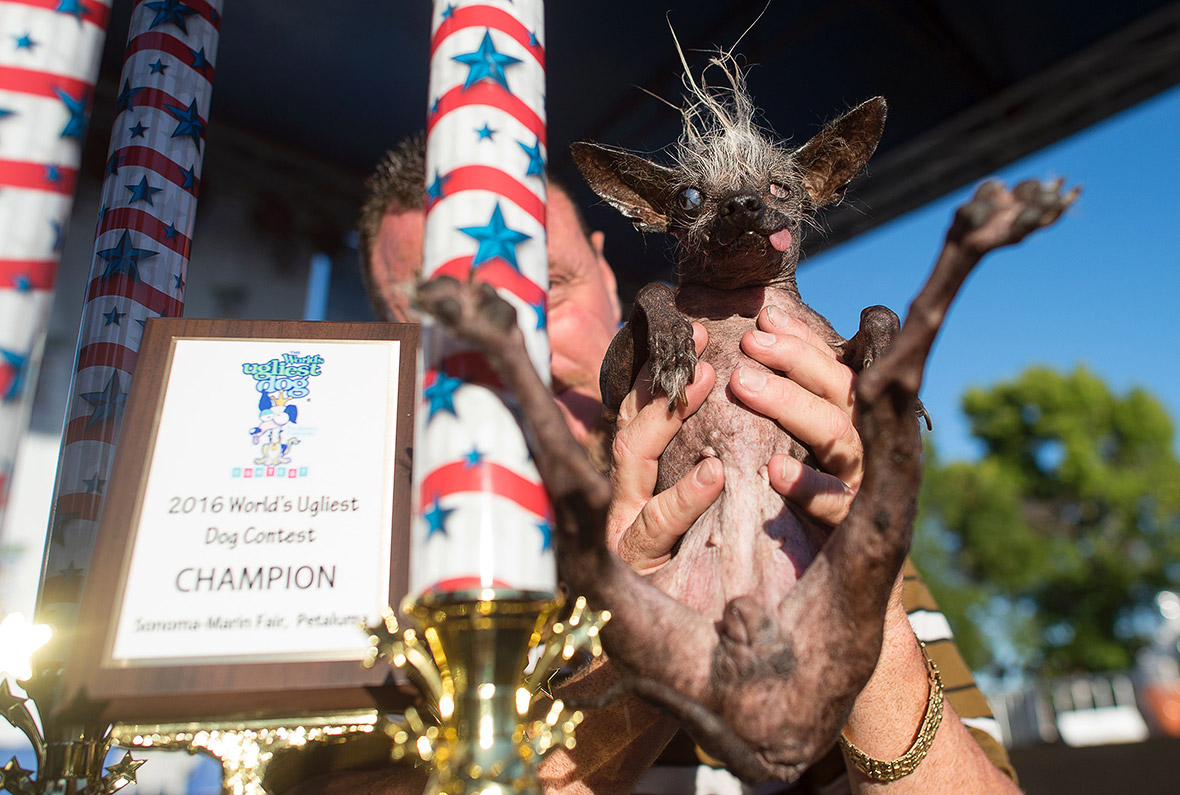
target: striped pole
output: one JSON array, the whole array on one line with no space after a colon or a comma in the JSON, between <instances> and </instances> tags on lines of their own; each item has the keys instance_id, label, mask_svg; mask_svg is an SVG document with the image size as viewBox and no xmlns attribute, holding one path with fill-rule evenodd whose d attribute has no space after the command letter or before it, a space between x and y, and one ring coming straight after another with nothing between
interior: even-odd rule
<instances>
[{"instance_id":1,"label":"striped pole","mask_svg":"<svg viewBox=\"0 0 1180 795\"><path fill-rule=\"evenodd\" d=\"M190 246L195 215L221 19L222 0L139 0L133 8L102 192L91 271L85 293L74 375L70 388L58 474L38 600L39 621L55 625L55 639L46 659L62 660L67 653L71 629L89 565L128 392L146 319L182 315Z\"/></svg>"},{"instance_id":2,"label":"striped pole","mask_svg":"<svg viewBox=\"0 0 1180 795\"><path fill-rule=\"evenodd\" d=\"M491 283L516 308L535 367L548 380L549 356L546 322L548 275L545 228L546 167L545 90L542 0L436 0L433 13L427 139L427 216L424 259L424 277L449 276ZM486 361L429 322L423 328L421 400L417 416L414 471L417 506L411 553L411 597L449 600L487 597L491 593L547 600L556 592L556 570L547 496L508 401Z\"/></svg>"},{"instance_id":3,"label":"striped pole","mask_svg":"<svg viewBox=\"0 0 1180 795\"><path fill-rule=\"evenodd\" d=\"M27 428L42 345L48 324L61 249L74 195L84 136L109 17L109 0L0 0L0 528L12 475L17 446Z\"/></svg>"}]
</instances>

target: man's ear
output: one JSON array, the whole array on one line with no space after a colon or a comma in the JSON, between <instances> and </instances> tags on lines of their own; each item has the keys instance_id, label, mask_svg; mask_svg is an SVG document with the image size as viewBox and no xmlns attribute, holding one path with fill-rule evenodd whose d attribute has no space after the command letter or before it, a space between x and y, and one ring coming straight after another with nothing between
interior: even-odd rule
<instances>
[{"instance_id":1,"label":"man's ear","mask_svg":"<svg viewBox=\"0 0 1180 795\"><path fill-rule=\"evenodd\" d=\"M632 220L636 228L644 232L666 232L668 228L668 211L675 192L673 177L673 170L625 151L587 142L571 144L573 158L582 175L592 190L621 213Z\"/></svg>"},{"instance_id":2,"label":"man's ear","mask_svg":"<svg viewBox=\"0 0 1180 795\"><path fill-rule=\"evenodd\" d=\"M863 168L875 150L883 132L886 115L886 103L883 97L876 97L863 103L843 116L827 125L820 133L796 151L795 158L802 172L803 183L816 207L835 203L842 199L847 185Z\"/></svg>"}]
</instances>

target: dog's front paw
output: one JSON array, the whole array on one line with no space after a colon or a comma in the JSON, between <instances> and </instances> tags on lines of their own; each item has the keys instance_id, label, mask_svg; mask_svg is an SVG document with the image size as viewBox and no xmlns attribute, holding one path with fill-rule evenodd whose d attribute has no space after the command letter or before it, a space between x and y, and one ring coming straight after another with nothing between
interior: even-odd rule
<instances>
[{"instance_id":1,"label":"dog's front paw","mask_svg":"<svg viewBox=\"0 0 1180 795\"><path fill-rule=\"evenodd\" d=\"M654 322L649 327L649 364L655 393L662 391L669 397L668 411L674 410L678 404L686 404L686 388L693 380L697 359L691 322L677 313L674 317L669 316L658 328Z\"/></svg>"}]
</instances>

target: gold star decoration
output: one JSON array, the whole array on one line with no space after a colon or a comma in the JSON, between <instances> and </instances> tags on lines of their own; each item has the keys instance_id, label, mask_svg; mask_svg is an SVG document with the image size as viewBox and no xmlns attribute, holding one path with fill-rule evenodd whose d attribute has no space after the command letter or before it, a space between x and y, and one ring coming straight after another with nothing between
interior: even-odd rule
<instances>
[{"instance_id":1,"label":"gold star decoration","mask_svg":"<svg viewBox=\"0 0 1180 795\"><path fill-rule=\"evenodd\" d=\"M136 782L136 770L148 760L135 760L128 751L119 762L106 768L108 775L103 777L108 786L108 791L113 791L127 784Z\"/></svg>"}]
</instances>

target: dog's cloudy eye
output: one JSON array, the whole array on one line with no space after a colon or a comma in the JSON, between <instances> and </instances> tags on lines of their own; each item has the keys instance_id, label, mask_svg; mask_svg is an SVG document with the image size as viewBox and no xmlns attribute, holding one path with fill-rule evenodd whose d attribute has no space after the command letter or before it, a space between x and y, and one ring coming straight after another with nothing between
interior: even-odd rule
<instances>
[{"instance_id":1,"label":"dog's cloudy eye","mask_svg":"<svg viewBox=\"0 0 1180 795\"><path fill-rule=\"evenodd\" d=\"M771 195L776 198L782 199L787 197L788 193L787 189L782 185L775 183L771 183L769 189Z\"/></svg>"},{"instance_id":2,"label":"dog's cloudy eye","mask_svg":"<svg viewBox=\"0 0 1180 795\"><path fill-rule=\"evenodd\" d=\"M702 195L699 190L690 187L681 191L679 198L679 203L681 208L687 211L695 211L701 207L703 200Z\"/></svg>"}]
</instances>

